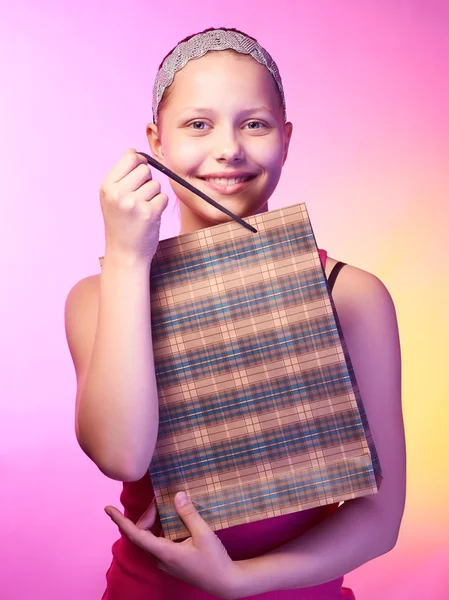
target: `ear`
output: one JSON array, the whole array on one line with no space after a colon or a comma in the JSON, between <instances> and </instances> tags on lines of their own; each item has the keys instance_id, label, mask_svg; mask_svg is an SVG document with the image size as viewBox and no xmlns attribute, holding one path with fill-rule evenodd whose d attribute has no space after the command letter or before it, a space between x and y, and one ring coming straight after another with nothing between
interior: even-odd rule
<instances>
[{"instance_id":1,"label":"ear","mask_svg":"<svg viewBox=\"0 0 449 600\"><path fill-rule=\"evenodd\" d=\"M284 125L284 145L283 160L282 164L284 165L288 155L289 146L291 138L293 131L293 124L290 122L286 122Z\"/></svg>"},{"instance_id":2,"label":"ear","mask_svg":"<svg viewBox=\"0 0 449 600\"><path fill-rule=\"evenodd\" d=\"M164 154L162 146L161 138L159 133L157 125L153 123L149 123L147 126L146 131L147 138L153 157L163 164L164 164Z\"/></svg>"}]
</instances>

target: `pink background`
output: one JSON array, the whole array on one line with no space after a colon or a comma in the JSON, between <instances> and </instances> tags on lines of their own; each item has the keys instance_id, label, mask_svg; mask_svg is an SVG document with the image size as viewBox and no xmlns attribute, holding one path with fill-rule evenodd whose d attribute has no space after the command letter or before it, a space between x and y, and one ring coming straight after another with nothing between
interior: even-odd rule
<instances>
[{"instance_id":1,"label":"pink background","mask_svg":"<svg viewBox=\"0 0 449 600\"><path fill-rule=\"evenodd\" d=\"M306 201L319 244L333 256L375 273L388 285L396 303L403 345L404 413L408 443L408 500L400 539L395 550L348 575L345 583L353 587L359 600L442 600L449 597L447 482L449 395L447 360L449 280L447 267L449 211L449 3L444 0L272 0L182 1L149 2L106 0L69 2L24 0L2 5L0 21L1 103L1 178L0 259L2 272L0 374L1 413L0 586L2 599L100 600L117 530L103 512L104 505L118 502L120 483L107 480L78 448L74 433L75 376L65 340L62 314L66 295L77 280L99 271L98 258L103 252L103 230L97 190L105 175L128 146L146 150L145 126L150 117L151 87L158 63L181 37L209 26L236 26L257 37L276 58L284 80L290 118L296 125L290 155L270 208ZM177 234L177 213L173 204L166 210L162 236Z\"/></svg>"}]
</instances>

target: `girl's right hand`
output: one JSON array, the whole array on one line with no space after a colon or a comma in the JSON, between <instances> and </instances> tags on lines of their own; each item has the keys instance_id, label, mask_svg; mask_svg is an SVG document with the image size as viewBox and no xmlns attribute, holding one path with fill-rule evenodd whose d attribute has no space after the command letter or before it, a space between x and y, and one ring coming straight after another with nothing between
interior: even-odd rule
<instances>
[{"instance_id":1,"label":"girl's right hand","mask_svg":"<svg viewBox=\"0 0 449 600\"><path fill-rule=\"evenodd\" d=\"M100 194L100 200L105 226L105 258L110 252L133 262L142 262L150 264L158 246L161 216L168 203L168 196L162 192L159 182L153 180L150 168L145 158L137 153L134 149L128 149L106 177L101 185Z\"/></svg>"}]
</instances>

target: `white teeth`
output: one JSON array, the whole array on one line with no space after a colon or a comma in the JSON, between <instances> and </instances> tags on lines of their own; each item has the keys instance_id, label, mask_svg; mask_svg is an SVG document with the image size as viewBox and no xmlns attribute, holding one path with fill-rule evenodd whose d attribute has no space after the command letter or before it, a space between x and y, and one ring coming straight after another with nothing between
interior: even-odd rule
<instances>
[{"instance_id":1,"label":"white teeth","mask_svg":"<svg viewBox=\"0 0 449 600\"><path fill-rule=\"evenodd\" d=\"M228 186L243 182L247 180L249 178L246 176L243 177L235 178L207 178L207 182L208 181L217 185L223 185Z\"/></svg>"}]
</instances>

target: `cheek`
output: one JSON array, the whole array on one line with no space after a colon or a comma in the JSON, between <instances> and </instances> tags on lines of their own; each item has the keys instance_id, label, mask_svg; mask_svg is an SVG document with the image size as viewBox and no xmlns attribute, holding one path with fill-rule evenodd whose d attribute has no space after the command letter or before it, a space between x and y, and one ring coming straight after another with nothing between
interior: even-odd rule
<instances>
[{"instance_id":1,"label":"cheek","mask_svg":"<svg viewBox=\"0 0 449 600\"><path fill-rule=\"evenodd\" d=\"M167 138L163 146L166 165L173 170L177 170L184 173L188 173L194 170L202 160L204 155L204 151L201 144L197 144L199 140L185 136L172 136L171 138Z\"/></svg>"},{"instance_id":2,"label":"cheek","mask_svg":"<svg viewBox=\"0 0 449 600\"><path fill-rule=\"evenodd\" d=\"M283 155L283 149L281 140L277 139L275 140L267 138L266 140L258 139L256 138L253 144L248 144L248 151L255 161L256 161L267 170L272 170L276 171L280 169L282 165Z\"/></svg>"}]
</instances>

